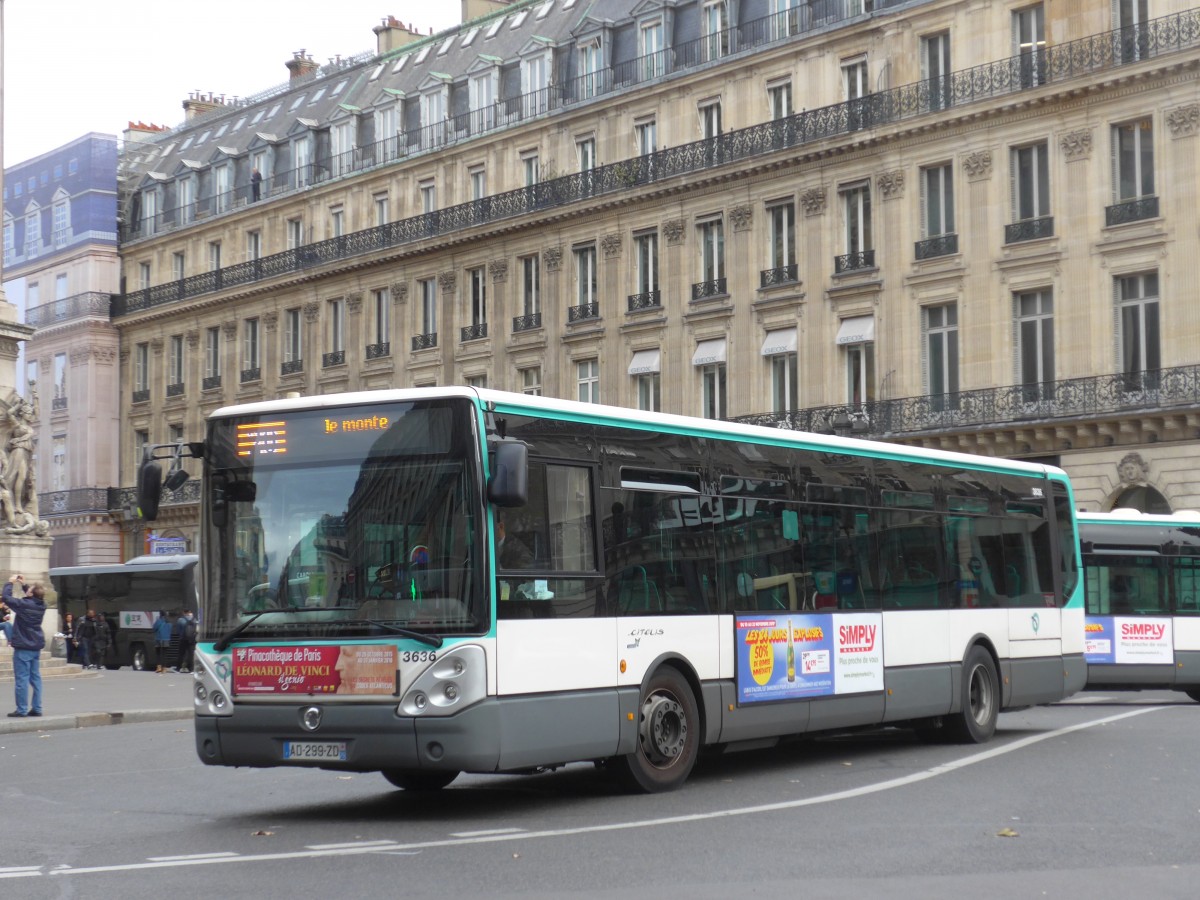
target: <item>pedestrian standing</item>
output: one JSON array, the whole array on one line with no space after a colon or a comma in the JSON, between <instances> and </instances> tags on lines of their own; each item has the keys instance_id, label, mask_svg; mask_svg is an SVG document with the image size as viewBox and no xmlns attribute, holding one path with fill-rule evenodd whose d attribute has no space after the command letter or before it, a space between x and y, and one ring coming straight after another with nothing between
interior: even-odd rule
<instances>
[{"instance_id":1,"label":"pedestrian standing","mask_svg":"<svg viewBox=\"0 0 1200 900\"><path fill-rule=\"evenodd\" d=\"M96 615L94 626L94 633L92 641L91 668L99 669L106 664L112 640L112 628L102 613Z\"/></svg>"},{"instance_id":2,"label":"pedestrian standing","mask_svg":"<svg viewBox=\"0 0 1200 900\"><path fill-rule=\"evenodd\" d=\"M15 574L5 586L5 601L14 614L13 633L13 665L15 688L16 710L7 715L11 717L42 716L42 682L40 670L40 654L45 645L45 636L41 625L45 616L44 587L40 584L34 584L28 597L23 590L23 578ZM22 588L19 596L14 588L19 583ZM28 696L32 689L32 701Z\"/></svg>"},{"instance_id":3,"label":"pedestrian standing","mask_svg":"<svg viewBox=\"0 0 1200 900\"><path fill-rule=\"evenodd\" d=\"M66 660L68 664L75 663L77 655L77 645L74 639L76 625L73 614L67 612L64 616L63 625L60 632L65 638L66 656Z\"/></svg>"},{"instance_id":4,"label":"pedestrian standing","mask_svg":"<svg viewBox=\"0 0 1200 900\"><path fill-rule=\"evenodd\" d=\"M88 609L84 617L79 623L76 630L77 659L85 670L92 667L92 644L96 629L96 613L94 609Z\"/></svg>"},{"instance_id":5,"label":"pedestrian standing","mask_svg":"<svg viewBox=\"0 0 1200 900\"><path fill-rule=\"evenodd\" d=\"M161 675L165 672L167 659L169 652L172 630L172 624L166 611L160 611L153 628L155 638L157 663L156 672Z\"/></svg>"},{"instance_id":6,"label":"pedestrian standing","mask_svg":"<svg viewBox=\"0 0 1200 900\"><path fill-rule=\"evenodd\" d=\"M190 672L194 665L194 653L197 636L196 622L193 612L189 609L185 609L177 622L177 628L179 635L178 671L185 673Z\"/></svg>"}]
</instances>

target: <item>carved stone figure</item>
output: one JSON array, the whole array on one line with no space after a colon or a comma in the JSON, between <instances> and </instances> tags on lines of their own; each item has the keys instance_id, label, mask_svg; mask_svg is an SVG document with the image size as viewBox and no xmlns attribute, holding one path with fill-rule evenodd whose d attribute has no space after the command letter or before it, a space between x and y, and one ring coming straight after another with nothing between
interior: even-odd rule
<instances>
[{"instance_id":1,"label":"carved stone figure","mask_svg":"<svg viewBox=\"0 0 1200 900\"><path fill-rule=\"evenodd\" d=\"M14 392L7 402L0 404L0 453L3 463L0 467L0 525L7 533L47 535L50 523L39 519L35 474L32 461L36 430L34 424L39 414L35 383L30 382L30 399L22 398Z\"/></svg>"}]
</instances>

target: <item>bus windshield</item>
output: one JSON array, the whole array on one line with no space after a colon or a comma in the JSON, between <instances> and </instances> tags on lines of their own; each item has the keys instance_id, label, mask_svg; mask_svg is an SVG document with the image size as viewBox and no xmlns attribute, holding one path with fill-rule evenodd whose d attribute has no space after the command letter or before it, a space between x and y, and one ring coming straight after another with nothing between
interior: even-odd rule
<instances>
[{"instance_id":1,"label":"bus windshield","mask_svg":"<svg viewBox=\"0 0 1200 900\"><path fill-rule=\"evenodd\" d=\"M206 487L206 584L201 636L218 637L241 625L248 637L349 637L375 635L397 627L436 635L478 633L487 628L487 596L484 590L478 441L469 401L447 399L271 413L267 416L217 419L210 424Z\"/></svg>"}]
</instances>

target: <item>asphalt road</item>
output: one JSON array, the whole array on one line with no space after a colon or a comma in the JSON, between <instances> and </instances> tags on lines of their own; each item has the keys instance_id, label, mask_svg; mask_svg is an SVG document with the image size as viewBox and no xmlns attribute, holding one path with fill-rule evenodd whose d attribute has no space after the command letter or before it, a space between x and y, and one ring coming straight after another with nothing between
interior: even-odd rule
<instances>
[{"instance_id":1,"label":"asphalt road","mask_svg":"<svg viewBox=\"0 0 1200 900\"><path fill-rule=\"evenodd\" d=\"M535 776L463 776L439 794L415 795L392 789L381 777L294 769L240 770L207 768L196 760L187 721L0 736L0 764L5 786L0 803L0 895L18 897L304 896L420 897L723 898L738 896L825 898L1195 897L1200 874L1195 834L1200 823L1200 706L1179 695L1083 694L1066 704L1003 715L996 740L983 746L925 744L899 729L839 736L704 760L681 792L641 797L619 793L589 764Z\"/></svg>"}]
</instances>

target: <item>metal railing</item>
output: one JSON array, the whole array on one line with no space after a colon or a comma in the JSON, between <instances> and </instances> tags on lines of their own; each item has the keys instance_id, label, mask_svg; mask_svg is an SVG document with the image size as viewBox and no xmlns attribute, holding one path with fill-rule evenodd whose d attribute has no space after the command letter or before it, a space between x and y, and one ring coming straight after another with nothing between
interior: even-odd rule
<instances>
[{"instance_id":1,"label":"metal railing","mask_svg":"<svg viewBox=\"0 0 1200 900\"><path fill-rule=\"evenodd\" d=\"M68 407L68 397L64 395L62 396L56 396L52 398L52 407L51 405L52 412L56 412L66 410Z\"/></svg>"},{"instance_id":2,"label":"metal railing","mask_svg":"<svg viewBox=\"0 0 1200 900\"><path fill-rule=\"evenodd\" d=\"M873 249L835 256L834 274L840 274L852 271L875 268L875 250Z\"/></svg>"},{"instance_id":3,"label":"metal railing","mask_svg":"<svg viewBox=\"0 0 1200 900\"><path fill-rule=\"evenodd\" d=\"M789 284L794 284L798 282L798 264L791 264L762 270L760 274L760 289Z\"/></svg>"},{"instance_id":4,"label":"metal railing","mask_svg":"<svg viewBox=\"0 0 1200 900\"><path fill-rule=\"evenodd\" d=\"M345 364L345 350L337 350L323 353L322 358L322 368L328 368L343 365Z\"/></svg>"},{"instance_id":5,"label":"metal railing","mask_svg":"<svg viewBox=\"0 0 1200 900\"><path fill-rule=\"evenodd\" d=\"M483 224L519 217L542 208L559 207L587 198L627 191L631 186L660 181L755 158L784 149L850 133L862 128L894 123L931 113L929 79L854 100L819 108L603 166L294 249L115 297L112 315L118 316L233 286L247 284L385 248L400 246ZM1050 47L1045 50L1045 81L1062 82L1130 63L1130 54L1123 51L1129 40L1126 28ZM937 97L959 105L1027 90L1028 59L1019 55L950 74ZM1200 9L1152 20L1136 30L1138 52L1131 54L1135 61L1200 45Z\"/></svg>"},{"instance_id":6,"label":"metal railing","mask_svg":"<svg viewBox=\"0 0 1200 900\"><path fill-rule=\"evenodd\" d=\"M1090 419L1111 415L1200 408L1200 364L1163 369L1103 375L1032 384L1013 385L943 394L835 405L733 417L733 421L811 432L833 433L845 427L865 436L880 438L937 431L986 428L990 430L1033 423L1069 419Z\"/></svg>"},{"instance_id":7,"label":"metal railing","mask_svg":"<svg viewBox=\"0 0 1200 900\"><path fill-rule=\"evenodd\" d=\"M166 385L166 397L170 398L184 395L185 391L185 386L183 382L174 382Z\"/></svg>"},{"instance_id":8,"label":"metal railing","mask_svg":"<svg viewBox=\"0 0 1200 900\"><path fill-rule=\"evenodd\" d=\"M220 375L210 375L204 377L202 384L202 390L208 390L215 389L221 387L222 380Z\"/></svg>"},{"instance_id":9,"label":"metal railing","mask_svg":"<svg viewBox=\"0 0 1200 900\"><path fill-rule=\"evenodd\" d=\"M958 233L949 233L931 237L914 243L915 260L924 260L958 253Z\"/></svg>"},{"instance_id":10,"label":"metal railing","mask_svg":"<svg viewBox=\"0 0 1200 900\"><path fill-rule=\"evenodd\" d=\"M84 292L45 304L31 307L25 312L25 323L40 328L76 319L94 316L108 318L113 295L102 292Z\"/></svg>"},{"instance_id":11,"label":"metal railing","mask_svg":"<svg viewBox=\"0 0 1200 900\"><path fill-rule=\"evenodd\" d=\"M390 342L379 342L366 345L365 350L365 359L370 360L390 357Z\"/></svg>"},{"instance_id":12,"label":"metal railing","mask_svg":"<svg viewBox=\"0 0 1200 900\"><path fill-rule=\"evenodd\" d=\"M1157 217L1159 213L1159 198L1155 196L1148 196L1122 202L1106 207L1106 226L1113 226Z\"/></svg>"},{"instance_id":13,"label":"metal railing","mask_svg":"<svg viewBox=\"0 0 1200 900\"><path fill-rule=\"evenodd\" d=\"M411 339L411 346L413 351L417 351L425 349L431 349L437 347L437 332L432 333L413 335Z\"/></svg>"},{"instance_id":14,"label":"metal railing","mask_svg":"<svg viewBox=\"0 0 1200 900\"><path fill-rule=\"evenodd\" d=\"M514 333L537 329L542 327L542 314L538 312L514 317L512 321L512 329Z\"/></svg>"},{"instance_id":15,"label":"metal railing","mask_svg":"<svg viewBox=\"0 0 1200 900\"><path fill-rule=\"evenodd\" d=\"M460 332L460 342L467 342L486 338L488 334L488 326L486 322L482 322L466 326L461 327Z\"/></svg>"},{"instance_id":16,"label":"metal railing","mask_svg":"<svg viewBox=\"0 0 1200 900\"><path fill-rule=\"evenodd\" d=\"M661 308L661 291L657 289L641 293L628 295L627 300L627 311L632 312L649 309Z\"/></svg>"},{"instance_id":17,"label":"metal railing","mask_svg":"<svg viewBox=\"0 0 1200 900\"><path fill-rule=\"evenodd\" d=\"M1052 216L1045 216L1011 223L1005 226L1005 243L1010 244L1050 237L1054 235L1054 220Z\"/></svg>"},{"instance_id":18,"label":"metal railing","mask_svg":"<svg viewBox=\"0 0 1200 900\"><path fill-rule=\"evenodd\" d=\"M304 369L303 358L282 361L280 371L281 376L286 376L294 374L302 373Z\"/></svg>"},{"instance_id":19,"label":"metal railing","mask_svg":"<svg viewBox=\"0 0 1200 900\"><path fill-rule=\"evenodd\" d=\"M261 380L261 367L253 367L240 370L240 383L249 383Z\"/></svg>"},{"instance_id":20,"label":"metal railing","mask_svg":"<svg viewBox=\"0 0 1200 900\"><path fill-rule=\"evenodd\" d=\"M150 390L148 389L140 389L132 391L131 402L135 404L148 402L150 398Z\"/></svg>"},{"instance_id":21,"label":"metal railing","mask_svg":"<svg viewBox=\"0 0 1200 900\"><path fill-rule=\"evenodd\" d=\"M567 320L570 323L599 318L599 302L590 302L584 304L568 307L567 311L568 315Z\"/></svg>"}]
</instances>

